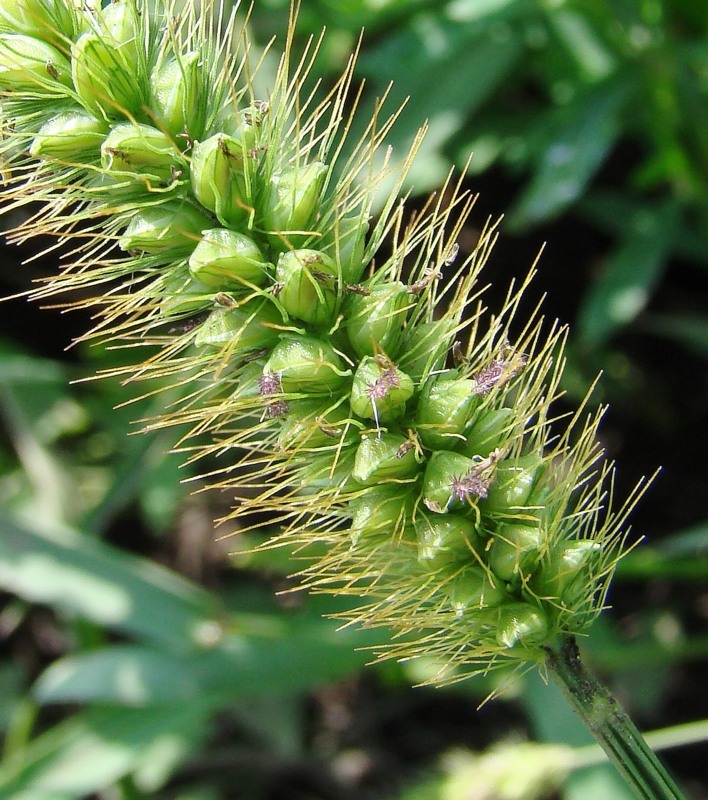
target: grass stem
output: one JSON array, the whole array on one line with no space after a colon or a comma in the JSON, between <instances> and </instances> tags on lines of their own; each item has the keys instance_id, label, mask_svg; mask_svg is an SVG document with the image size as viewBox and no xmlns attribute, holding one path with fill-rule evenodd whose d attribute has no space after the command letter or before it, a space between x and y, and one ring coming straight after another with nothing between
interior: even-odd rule
<instances>
[{"instance_id":1,"label":"grass stem","mask_svg":"<svg viewBox=\"0 0 708 800\"><path fill-rule=\"evenodd\" d=\"M548 671L634 792L639 800L686 800L684 796L624 710L607 688L590 673L582 662L575 637L563 635L553 647L547 648L547 664Z\"/></svg>"}]
</instances>

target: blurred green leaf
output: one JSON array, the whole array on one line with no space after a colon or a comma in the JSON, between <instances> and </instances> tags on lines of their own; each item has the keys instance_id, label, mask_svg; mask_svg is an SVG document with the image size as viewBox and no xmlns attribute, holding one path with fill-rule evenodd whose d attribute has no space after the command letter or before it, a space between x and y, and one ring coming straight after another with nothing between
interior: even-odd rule
<instances>
[{"instance_id":1,"label":"blurred green leaf","mask_svg":"<svg viewBox=\"0 0 708 800\"><path fill-rule=\"evenodd\" d=\"M12 383L6 380L4 374L0 374L0 417L4 422L14 451L22 467L25 491L16 491L13 499L15 508L26 506L31 508L34 514L50 521L68 519L72 516L74 493L70 491L71 482L65 468L44 439L53 437L40 435L40 421L43 414L47 414L50 408L58 403L64 385L51 383L30 384L33 391L27 392L28 385L22 382Z\"/></svg>"},{"instance_id":2,"label":"blurred green leaf","mask_svg":"<svg viewBox=\"0 0 708 800\"><path fill-rule=\"evenodd\" d=\"M565 64L569 62L576 64L579 78L586 80L597 80L608 77L617 67L617 59L600 35L589 14L568 7L556 6L546 10L546 20L549 27L555 34L554 45L562 50L561 58ZM560 81L568 78L562 73L557 76Z\"/></svg>"},{"instance_id":3,"label":"blurred green leaf","mask_svg":"<svg viewBox=\"0 0 708 800\"><path fill-rule=\"evenodd\" d=\"M694 527L674 533L671 537L663 541L659 546L661 550L669 554L686 555L693 557L700 556L704 557L708 556L708 519L705 522Z\"/></svg>"},{"instance_id":4,"label":"blurred green leaf","mask_svg":"<svg viewBox=\"0 0 708 800\"><path fill-rule=\"evenodd\" d=\"M592 744L595 740L583 723L576 715L559 689L552 683L544 682L538 672L534 670L524 674L523 704L529 716L534 737L538 742L560 743L576 747Z\"/></svg>"},{"instance_id":5,"label":"blurred green leaf","mask_svg":"<svg viewBox=\"0 0 708 800\"><path fill-rule=\"evenodd\" d=\"M449 161L439 155L444 143L463 126L466 118L486 100L514 66L523 49L520 32L501 20L519 14L528 4L523 2L494 3L488 14L499 23L495 26L466 22L439 14L429 13L417 15L367 52L360 66L373 92L380 95L389 89L389 82L393 81L387 101L388 109L407 104L388 140L396 152L402 153L408 148L423 120L428 120L429 132L409 179L418 192L440 185L449 169ZM480 13L483 23L491 21Z\"/></svg>"},{"instance_id":6,"label":"blurred green leaf","mask_svg":"<svg viewBox=\"0 0 708 800\"><path fill-rule=\"evenodd\" d=\"M643 547L626 556L618 565L617 577L649 579L653 577L659 578L702 581L708 580L708 556L705 552L701 555L696 554L663 552L660 548Z\"/></svg>"},{"instance_id":7,"label":"blurred green leaf","mask_svg":"<svg viewBox=\"0 0 708 800\"><path fill-rule=\"evenodd\" d=\"M203 688L196 672L203 667L204 658L180 659L171 654L138 645L116 645L86 654L66 657L53 662L34 684L33 695L41 704L74 702L85 703L93 702L108 703L137 707L198 700ZM205 657L213 661L213 652Z\"/></svg>"},{"instance_id":8,"label":"blurred green leaf","mask_svg":"<svg viewBox=\"0 0 708 800\"><path fill-rule=\"evenodd\" d=\"M538 14L538 3L534 0L451 0L445 5L444 16L454 22L470 25L480 25L485 26L511 22L523 17ZM484 29L477 28L478 33Z\"/></svg>"},{"instance_id":9,"label":"blurred green leaf","mask_svg":"<svg viewBox=\"0 0 708 800\"><path fill-rule=\"evenodd\" d=\"M705 316L686 314L676 315L668 314L653 314L643 319L641 327L644 331L676 341L702 358L708 358L708 312Z\"/></svg>"},{"instance_id":10,"label":"blurred green leaf","mask_svg":"<svg viewBox=\"0 0 708 800\"><path fill-rule=\"evenodd\" d=\"M72 372L59 363L35 357L9 342L0 341L0 412L21 468L8 463L5 494L8 509L45 520L50 524L55 521L78 525L84 530L99 532L106 529L116 515L138 497L142 503L147 518L155 530L161 530L173 520L173 515L185 490L181 482L187 473L180 470L181 458L168 452L179 434L173 431L158 431L130 437L125 434L135 428L130 422L136 417L149 417L161 411L166 400L163 394L158 405L153 398L118 410L113 407L126 400L126 388L117 381L104 380L80 391L67 387Z\"/></svg>"},{"instance_id":11,"label":"blurred green leaf","mask_svg":"<svg viewBox=\"0 0 708 800\"><path fill-rule=\"evenodd\" d=\"M214 619L219 606L208 593L176 575L146 560L131 555L70 530L39 530L2 515L0 519L0 586L32 602L51 605L61 612L84 617L111 629L133 634L176 651L185 651L203 646L205 637L210 639L218 626Z\"/></svg>"},{"instance_id":12,"label":"blurred green leaf","mask_svg":"<svg viewBox=\"0 0 708 800\"><path fill-rule=\"evenodd\" d=\"M163 533L172 528L186 490L183 480L190 476L183 467L184 457L168 452L173 440L168 447L165 437L158 435L153 440L147 457L144 461L149 470L149 480L140 480L138 497L143 518L156 533ZM169 433L169 439L174 440L173 434Z\"/></svg>"},{"instance_id":13,"label":"blurred green leaf","mask_svg":"<svg viewBox=\"0 0 708 800\"><path fill-rule=\"evenodd\" d=\"M677 532L652 547L638 547L619 561L617 573L619 577L629 579L649 579L658 577L671 578L682 580L708 581L708 522L689 529Z\"/></svg>"},{"instance_id":14,"label":"blurred green leaf","mask_svg":"<svg viewBox=\"0 0 708 800\"><path fill-rule=\"evenodd\" d=\"M581 196L620 135L623 111L631 94L632 82L625 75L612 77L605 81L580 90L568 104L537 119L538 129L532 134L537 141L542 143L533 177L512 210L509 219L513 228L520 229L544 221L560 213Z\"/></svg>"},{"instance_id":15,"label":"blurred green leaf","mask_svg":"<svg viewBox=\"0 0 708 800\"><path fill-rule=\"evenodd\" d=\"M351 631L336 631L334 623L313 616L302 619L275 618L271 615L244 615L242 623L248 627L248 633L228 635L211 649L200 653L176 655L137 645L117 645L86 654L66 657L52 664L37 681L33 692L41 703L92 702L110 702L136 706L180 702L221 702L235 697L285 694L312 688L317 683L339 679L359 669L369 658L355 649L371 643L371 634ZM241 621L237 614L234 622L238 626Z\"/></svg>"},{"instance_id":16,"label":"blurred green leaf","mask_svg":"<svg viewBox=\"0 0 708 800\"><path fill-rule=\"evenodd\" d=\"M634 792L629 788L615 769L609 764L589 767L574 771L568 778L562 794L563 800L597 800L601 798L605 800L637 800Z\"/></svg>"},{"instance_id":17,"label":"blurred green leaf","mask_svg":"<svg viewBox=\"0 0 708 800\"><path fill-rule=\"evenodd\" d=\"M22 673L18 665L8 661L0 663L0 733L4 734L7 730L8 726L11 722L15 706L21 699L24 681Z\"/></svg>"},{"instance_id":18,"label":"blurred green leaf","mask_svg":"<svg viewBox=\"0 0 708 800\"><path fill-rule=\"evenodd\" d=\"M616 250L606 259L599 276L583 299L576 326L576 333L583 342L590 346L598 346L607 341L617 328L632 321L645 306L666 262L674 237L677 208L670 200L659 205L645 208L626 220L622 239Z\"/></svg>"},{"instance_id":19,"label":"blurred green leaf","mask_svg":"<svg viewBox=\"0 0 708 800\"><path fill-rule=\"evenodd\" d=\"M642 616L636 618L636 625L648 630L650 634L639 639L631 638L617 630L610 619L601 617L593 626L582 647L589 655L589 660L602 672L614 675L631 670L640 664L647 670L651 668L693 659L705 659L708 655L708 635L694 635L687 637L671 620L669 625L663 620L658 621ZM632 686L625 686L625 692L631 692Z\"/></svg>"},{"instance_id":20,"label":"blurred green leaf","mask_svg":"<svg viewBox=\"0 0 708 800\"><path fill-rule=\"evenodd\" d=\"M135 784L145 791L151 791L159 787L184 756L203 737L207 720L204 707L198 704L175 704L158 708L132 709L111 706L87 710L58 725L32 742L26 750L0 764L0 796L14 800L43 800L57 797L82 798L94 792L109 788L125 774L134 773Z\"/></svg>"},{"instance_id":21,"label":"blurred green leaf","mask_svg":"<svg viewBox=\"0 0 708 800\"><path fill-rule=\"evenodd\" d=\"M149 523L159 532L172 522L179 505L179 501L186 491L181 481L188 477L188 472L179 470L181 460L179 456L169 452L176 438L174 431L145 432L130 438L123 429L121 439L121 445L111 459L111 470L98 503L85 514L80 521L82 530L98 533L106 529L118 513L137 497Z\"/></svg>"},{"instance_id":22,"label":"blurred green leaf","mask_svg":"<svg viewBox=\"0 0 708 800\"><path fill-rule=\"evenodd\" d=\"M25 384L56 383L64 387L68 378L68 373L66 367L57 361L37 357L26 352L16 343L6 339L0 338L0 364L2 371L2 380L8 384Z\"/></svg>"},{"instance_id":23,"label":"blurred green leaf","mask_svg":"<svg viewBox=\"0 0 708 800\"><path fill-rule=\"evenodd\" d=\"M627 221L643 213L648 204L646 198L621 193L616 191L597 190L589 193L579 202L578 209L582 216L611 236L621 238L626 231ZM708 267L708 234L697 222L688 218L682 209L673 221L673 233L671 245L672 253L702 266Z\"/></svg>"},{"instance_id":24,"label":"blurred green leaf","mask_svg":"<svg viewBox=\"0 0 708 800\"><path fill-rule=\"evenodd\" d=\"M387 24L392 24L394 20L406 14L410 14L430 4L430 0L319 0L317 18L322 25L322 15L329 17L328 21L338 27L342 27L352 30L357 30L363 27L369 28L379 28Z\"/></svg>"}]
</instances>

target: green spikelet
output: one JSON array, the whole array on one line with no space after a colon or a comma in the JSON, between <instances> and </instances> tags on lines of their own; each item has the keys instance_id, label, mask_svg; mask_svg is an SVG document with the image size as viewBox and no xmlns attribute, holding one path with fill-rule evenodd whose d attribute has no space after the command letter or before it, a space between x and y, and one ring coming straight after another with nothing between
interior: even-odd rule
<instances>
[{"instance_id":1,"label":"green spikelet","mask_svg":"<svg viewBox=\"0 0 708 800\"><path fill-rule=\"evenodd\" d=\"M17 242L40 232L67 238L82 228L70 264L35 296L42 299L79 288L86 298L94 287L98 338L150 345L150 356L131 376L133 380L162 376L188 388L186 402L152 425L186 424L212 438L200 453L218 457L237 502L232 514L248 529L266 514L285 522L281 533L263 547L286 546L307 559L300 574L305 585L362 599L345 620L391 628L401 635L380 647L382 657L438 659L440 684L500 666L542 663L557 636L583 631L603 609L607 587L625 541L625 519L639 492L617 511L612 508L612 469L603 463L595 435L600 416L580 411L560 433L551 420L562 368L563 330L534 315L523 324L516 313L528 281L510 291L503 307L492 317L479 305L478 277L497 235L494 225L486 228L473 252L460 253L457 241L474 202L451 178L410 223L399 193L419 139L395 172L380 150L395 117L374 116L360 141L349 141L353 58L330 93L318 103L304 85L318 47L313 42L293 67L289 38L268 102L254 94L247 36L235 12L228 18L208 0L176 4L118 0L101 11L70 3L61 14L54 3L0 0L0 83L3 119L1 150L10 209L39 200L44 210L9 234ZM374 220L375 195L393 175L393 189Z\"/></svg>"}]
</instances>

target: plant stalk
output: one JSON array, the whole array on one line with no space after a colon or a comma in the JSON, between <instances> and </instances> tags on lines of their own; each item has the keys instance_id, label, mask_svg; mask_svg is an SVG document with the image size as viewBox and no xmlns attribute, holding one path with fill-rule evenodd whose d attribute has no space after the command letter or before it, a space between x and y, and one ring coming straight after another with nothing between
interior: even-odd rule
<instances>
[{"instance_id":1,"label":"plant stalk","mask_svg":"<svg viewBox=\"0 0 708 800\"><path fill-rule=\"evenodd\" d=\"M581 660L575 636L562 636L554 646L547 648L546 666L550 674L636 795L641 800L686 800L683 795L627 714L608 689L589 672Z\"/></svg>"}]
</instances>

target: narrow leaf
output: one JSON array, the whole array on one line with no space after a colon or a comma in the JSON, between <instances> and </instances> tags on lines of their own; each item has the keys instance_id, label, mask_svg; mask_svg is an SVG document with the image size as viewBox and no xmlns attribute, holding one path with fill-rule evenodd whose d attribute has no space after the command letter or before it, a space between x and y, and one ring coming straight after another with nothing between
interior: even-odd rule
<instances>
[{"instance_id":1,"label":"narrow leaf","mask_svg":"<svg viewBox=\"0 0 708 800\"><path fill-rule=\"evenodd\" d=\"M673 340L679 343L702 358L708 358L708 315L702 316L688 314L676 315L666 314L660 315L654 314L643 321L642 328L647 331Z\"/></svg>"},{"instance_id":2,"label":"narrow leaf","mask_svg":"<svg viewBox=\"0 0 708 800\"><path fill-rule=\"evenodd\" d=\"M512 70L523 50L521 33L509 25L503 36L477 21L449 18L433 13L419 15L368 53L364 70L367 80L377 93L388 92L388 107L393 108L406 104L403 113L388 138L395 151L403 152L408 148L423 120L428 120L428 131L418 160L413 166L409 181L416 186L416 191L438 186L449 169L449 160L441 153L445 143L464 126L465 120L479 108ZM503 3L504 8L493 8L491 16L520 13L520 3Z\"/></svg>"},{"instance_id":3,"label":"narrow leaf","mask_svg":"<svg viewBox=\"0 0 708 800\"><path fill-rule=\"evenodd\" d=\"M580 92L572 101L556 112L549 122L550 128L548 139L539 159L534 176L511 213L509 221L517 229L532 225L556 216L580 197L610 151L621 131L621 117L629 95L630 86L627 82L614 77Z\"/></svg>"},{"instance_id":4,"label":"narrow leaf","mask_svg":"<svg viewBox=\"0 0 708 800\"><path fill-rule=\"evenodd\" d=\"M31 602L48 604L67 614L84 617L106 627L156 642L176 651L188 650L200 646L203 637L214 628L215 602L207 593L180 577L145 560L128 555L112 547L72 531L49 531L34 529L21 522L0 515L0 586Z\"/></svg>"},{"instance_id":5,"label":"narrow leaf","mask_svg":"<svg viewBox=\"0 0 708 800\"><path fill-rule=\"evenodd\" d=\"M216 648L201 653L176 655L137 645L115 645L91 653L63 658L50 666L35 684L34 694L41 703L104 702L133 706L170 704L176 702L222 702L236 697L281 694L309 689L321 682L339 679L361 668L368 659L367 655L354 649L371 643L371 637L360 631L336 631L334 623L322 620L312 620L303 625L265 615L247 615L248 633L227 636Z\"/></svg>"},{"instance_id":6,"label":"narrow leaf","mask_svg":"<svg viewBox=\"0 0 708 800\"><path fill-rule=\"evenodd\" d=\"M617 328L630 322L643 310L660 275L671 248L674 232L675 208L670 203L640 212L627 221L624 237L616 251L607 259L597 280L585 297L580 310L576 329L581 339L589 346L597 346L603 344Z\"/></svg>"},{"instance_id":7,"label":"narrow leaf","mask_svg":"<svg viewBox=\"0 0 708 800\"><path fill-rule=\"evenodd\" d=\"M3 764L0 773L0 796L17 800L32 800L63 797L79 798L107 788L128 773L139 772L143 789L151 790L159 787L169 773L203 734L206 721L203 706L174 704L157 709L130 709L115 707L93 708L58 725L32 742L28 748Z\"/></svg>"}]
</instances>

